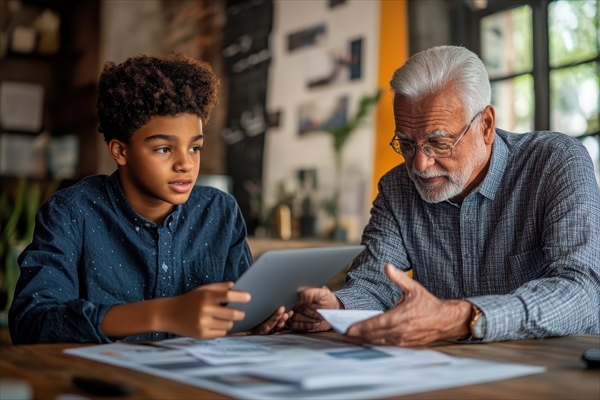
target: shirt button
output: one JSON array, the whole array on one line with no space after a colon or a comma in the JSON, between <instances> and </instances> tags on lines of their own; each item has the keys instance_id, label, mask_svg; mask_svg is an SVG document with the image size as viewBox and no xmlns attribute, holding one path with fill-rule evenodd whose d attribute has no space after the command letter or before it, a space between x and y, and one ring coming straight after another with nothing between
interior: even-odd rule
<instances>
[{"instance_id":1,"label":"shirt button","mask_svg":"<svg viewBox=\"0 0 600 400\"><path fill-rule=\"evenodd\" d=\"M149 223L145 223L146 228L147 227L150 227L150 224Z\"/></svg>"},{"instance_id":2,"label":"shirt button","mask_svg":"<svg viewBox=\"0 0 600 400\"><path fill-rule=\"evenodd\" d=\"M138 226L135 227L136 232L139 232L140 231L140 227Z\"/></svg>"}]
</instances>

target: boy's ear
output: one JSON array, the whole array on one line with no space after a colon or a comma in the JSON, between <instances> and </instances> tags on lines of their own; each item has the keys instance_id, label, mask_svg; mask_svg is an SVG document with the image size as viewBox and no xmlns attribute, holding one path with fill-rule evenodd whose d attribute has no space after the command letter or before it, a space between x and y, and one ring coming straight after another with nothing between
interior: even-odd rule
<instances>
[{"instance_id":1,"label":"boy's ear","mask_svg":"<svg viewBox=\"0 0 600 400\"><path fill-rule=\"evenodd\" d=\"M111 156L116 161L118 165L123 166L127 164L127 148L126 144L116 139L112 139L108 144L108 148Z\"/></svg>"}]
</instances>

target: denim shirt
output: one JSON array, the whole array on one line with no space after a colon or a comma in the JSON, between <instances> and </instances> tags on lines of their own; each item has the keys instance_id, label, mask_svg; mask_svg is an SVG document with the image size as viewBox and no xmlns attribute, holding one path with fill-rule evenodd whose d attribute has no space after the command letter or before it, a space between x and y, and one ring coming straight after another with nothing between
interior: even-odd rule
<instances>
[{"instance_id":1,"label":"denim shirt","mask_svg":"<svg viewBox=\"0 0 600 400\"><path fill-rule=\"evenodd\" d=\"M33 241L18 258L21 272L9 317L10 330L13 343L87 342L107 343L113 341L99 329L106 311L115 305L180 295L205 284L226 281L235 281L253 263L246 239L246 228L235 198L214 188L195 186L187 202L176 206L160 227L142 217L133 210L123 194L117 171L110 176L91 176L72 186L56 193L40 209L37 215ZM175 336L167 333L148 333L124 338L128 341L164 339Z\"/></svg>"},{"instance_id":2,"label":"denim shirt","mask_svg":"<svg viewBox=\"0 0 600 400\"><path fill-rule=\"evenodd\" d=\"M414 278L430 292L442 299L465 299L479 307L486 316L486 335L484 341L490 341L600 333L600 193L589 154L578 140L559 133L545 132L514 134L497 129L488 172L482 183L459 204L448 201L432 203L423 202L403 163L390 171L379 181L379 193L372 208L370 221L364 232L362 242L368 247L354 262L347 276L346 286L335 293L348 309L391 309L401 297L401 290L387 278L383 271L384 265L388 262L405 271L412 270Z\"/></svg>"}]
</instances>

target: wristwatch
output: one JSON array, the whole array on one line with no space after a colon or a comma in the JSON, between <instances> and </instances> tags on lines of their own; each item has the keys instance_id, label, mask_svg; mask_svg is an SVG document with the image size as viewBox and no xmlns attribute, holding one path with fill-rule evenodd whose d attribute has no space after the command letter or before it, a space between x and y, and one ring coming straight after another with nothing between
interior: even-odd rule
<instances>
[{"instance_id":1,"label":"wristwatch","mask_svg":"<svg viewBox=\"0 0 600 400\"><path fill-rule=\"evenodd\" d=\"M484 338L486 334L486 318L482 311L476 306L472 303L472 310L470 324L469 324L471 336L470 339L480 340Z\"/></svg>"}]
</instances>

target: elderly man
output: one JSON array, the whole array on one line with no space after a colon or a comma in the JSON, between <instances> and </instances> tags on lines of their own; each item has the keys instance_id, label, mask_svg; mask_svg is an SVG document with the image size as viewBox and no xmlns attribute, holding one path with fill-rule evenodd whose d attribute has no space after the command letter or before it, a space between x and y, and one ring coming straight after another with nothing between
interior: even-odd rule
<instances>
[{"instance_id":1,"label":"elderly man","mask_svg":"<svg viewBox=\"0 0 600 400\"><path fill-rule=\"evenodd\" d=\"M378 309L385 313L353 325L344 336L349 342L405 346L420 345L443 339L491 342L503 340L600 333L600 195L589 154L579 141L560 133L546 132L515 134L495 128L495 111L491 104L491 88L484 65L473 52L461 47L441 46L416 54L394 73L391 83L396 129L390 144L406 160L383 176L362 241L368 247L354 262L347 276L345 286L334 294L326 288L312 288L302 291L289 327L299 331L323 331L331 328L319 315L316 309ZM413 270L414 279L409 279L403 271Z\"/></svg>"}]
</instances>

